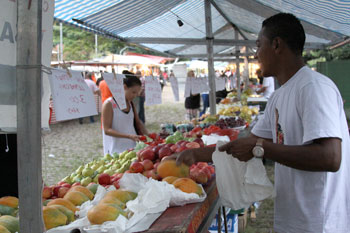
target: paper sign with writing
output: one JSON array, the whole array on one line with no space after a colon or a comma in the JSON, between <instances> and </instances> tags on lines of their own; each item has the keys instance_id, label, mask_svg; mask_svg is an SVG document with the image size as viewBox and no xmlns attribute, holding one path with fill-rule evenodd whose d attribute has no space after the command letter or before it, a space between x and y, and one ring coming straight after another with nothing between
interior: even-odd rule
<instances>
[{"instance_id":1,"label":"paper sign with writing","mask_svg":"<svg viewBox=\"0 0 350 233\"><path fill-rule=\"evenodd\" d=\"M179 92L178 81L176 77L172 76L173 77L169 77L169 81L170 81L174 97L175 101L179 101Z\"/></svg>"},{"instance_id":2,"label":"paper sign with writing","mask_svg":"<svg viewBox=\"0 0 350 233\"><path fill-rule=\"evenodd\" d=\"M199 86L200 84L201 93L205 92L209 92L210 90L208 83L208 79L206 78L200 78L200 81L201 79Z\"/></svg>"},{"instance_id":3,"label":"paper sign with writing","mask_svg":"<svg viewBox=\"0 0 350 233\"><path fill-rule=\"evenodd\" d=\"M146 77L145 78L145 104L148 106L152 105L161 104L162 102L161 97L162 89L161 91L161 86L157 78L156 77L148 76Z\"/></svg>"},{"instance_id":4,"label":"paper sign with writing","mask_svg":"<svg viewBox=\"0 0 350 233\"><path fill-rule=\"evenodd\" d=\"M71 71L72 77L67 74L66 70L54 69L51 76L50 82L52 93L53 102L55 109L57 122L58 121L73 119L93 115L97 115L96 105L93 93L92 92L85 82L80 72L76 71Z\"/></svg>"},{"instance_id":5,"label":"paper sign with writing","mask_svg":"<svg viewBox=\"0 0 350 233\"><path fill-rule=\"evenodd\" d=\"M104 73L103 76L113 96L117 102L117 103L121 110L122 109L126 109L127 107L126 105L124 88L123 79L126 77L122 74L115 74L115 77L113 73Z\"/></svg>"},{"instance_id":6,"label":"paper sign with writing","mask_svg":"<svg viewBox=\"0 0 350 233\"><path fill-rule=\"evenodd\" d=\"M224 89L225 89L225 79L220 77L219 77L215 79L216 85L216 91L220 91Z\"/></svg>"},{"instance_id":7,"label":"paper sign with writing","mask_svg":"<svg viewBox=\"0 0 350 233\"><path fill-rule=\"evenodd\" d=\"M190 96L192 88L192 78L188 77L187 76L185 86L184 97L186 98Z\"/></svg>"},{"instance_id":8,"label":"paper sign with writing","mask_svg":"<svg viewBox=\"0 0 350 233\"><path fill-rule=\"evenodd\" d=\"M17 132L17 116L16 93L16 69L17 27L17 0L4 0L0 2L0 84L0 131L13 132ZM42 64L46 66L50 66L53 40L52 39L54 7L55 3L54 0L42 0L42 35L41 39L42 45L41 54ZM49 109L50 91L48 77L46 73L42 73L41 104L41 128L48 128L49 116Z\"/></svg>"},{"instance_id":9,"label":"paper sign with writing","mask_svg":"<svg viewBox=\"0 0 350 233\"><path fill-rule=\"evenodd\" d=\"M201 87L201 79L199 78L192 78L192 85L191 92L193 95L198 94L202 92Z\"/></svg>"}]
</instances>

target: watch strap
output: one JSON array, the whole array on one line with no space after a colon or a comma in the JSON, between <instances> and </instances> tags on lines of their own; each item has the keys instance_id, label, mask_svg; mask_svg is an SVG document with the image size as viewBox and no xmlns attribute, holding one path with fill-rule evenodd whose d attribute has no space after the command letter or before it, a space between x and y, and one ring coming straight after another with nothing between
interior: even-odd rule
<instances>
[{"instance_id":1,"label":"watch strap","mask_svg":"<svg viewBox=\"0 0 350 233\"><path fill-rule=\"evenodd\" d=\"M260 138L258 138L256 144L256 146L261 146L262 148L263 144L264 139Z\"/></svg>"}]
</instances>

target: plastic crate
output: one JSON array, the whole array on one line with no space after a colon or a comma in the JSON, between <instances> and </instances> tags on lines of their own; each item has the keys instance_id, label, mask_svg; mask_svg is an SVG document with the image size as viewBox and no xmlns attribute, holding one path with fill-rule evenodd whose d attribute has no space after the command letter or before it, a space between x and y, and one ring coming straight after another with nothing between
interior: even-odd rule
<instances>
[{"instance_id":1,"label":"plastic crate","mask_svg":"<svg viewBox=\"0 0 350 233\"><path fill-rule=\"evenodd\" d=\"M231 233L238 233L238 215L236 214L230 214L230 213L226 215L227 220L227 224L228 232ZM212 223L208 229L210 233L216 233L218 229L218 215L216 215L216 216L212 222ZM223 216L221 216L221 232L225 232L225 229Z\"/></svg>"}]
</instances>

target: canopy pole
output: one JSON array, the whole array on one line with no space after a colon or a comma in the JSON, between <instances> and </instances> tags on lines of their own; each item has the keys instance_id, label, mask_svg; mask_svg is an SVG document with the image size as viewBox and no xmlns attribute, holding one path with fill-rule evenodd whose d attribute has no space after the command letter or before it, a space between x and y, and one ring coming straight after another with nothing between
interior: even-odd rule
<instances>
[{"instance_id":1,"label":"canopy pole","mask_svg":"<svg viewBox=\"0 0 350 233\"><path fill-rule=\"evenodd\" d=\"M244 77L245 86L244 90L245 90L249 88L249 65L247 51L248 48L245 46L244 48L245 52L244 59L243 57L245 66L244 72L245 76Z\"/></svg>"},{"instance_id":2,"label":"canopy pole","mask_svg":"<svg viewBox=\"0 0 350 233\"><path fill-rule=\"evenodd\" d=\"M60 24L60 52L59 50L60 55L60 59L62 59L59 61L63 61L64 60L63 55L63 26L61 22Z\"/></svg>"},{"instance_id":3,"label":"canopy pole","mask_svg":"<svg viewBox=\"0 0 350 233\"><path fill-rule=\"evenodd\" d=\"M208 57L208 77L210 90L209 95L210 115L215 115L216 113L216 93L215 76L214 65L213 44L213 40L214 40L212 31L211 10L210 0L205 0L205 12L206 32L207 49Z\"/></svg>"},{"instance_id":4,"label":"canopy pole","mask_svg":"<svg viewBox=\"0 0 350 233\"><path fill-rule=\"evenodd\" d=\"M41 144L41 62L42 0L32 0L30 1L17 1L17 30L16 75L17 119L18 163L18 185L20 205L19 211L20 221L20 232L31 233L38 233L44 231L42 214L42 167Z\"/></svg>"},{"instance_id":5,"label":"canopy pole","mask_svg":"<svg viewBox=\"0 0 350 233\"><path fill-rule=\"evenodd\" d=\"M241 93L240 84L241 80L240 75L240 58L239 60L240 51L239 46L235 46L236 52L236 69L237 85L237 97L240 101L241 97ZM239 35L238 36L238 32L239 31L235 30L235 39L238 39Z\"/></svg>"}]
</instances>

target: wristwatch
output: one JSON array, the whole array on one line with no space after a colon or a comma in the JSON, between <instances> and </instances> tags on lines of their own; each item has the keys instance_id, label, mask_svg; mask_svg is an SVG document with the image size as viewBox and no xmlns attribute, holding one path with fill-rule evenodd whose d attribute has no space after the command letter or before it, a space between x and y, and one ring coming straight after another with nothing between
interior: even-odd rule
<instances>
[{"instance_id":1,"label":"wristwatch","mask_svg":"<svg viewBox=\"0 0 350 233\"><path fill-rule=\"evenodd\" d=\"M253 152L254 157L259 158L263 158L264 154L263 144L263 140L262 138L258 138L255 146L252 151L252 154Z\"/></svg>"}]
</instances>

